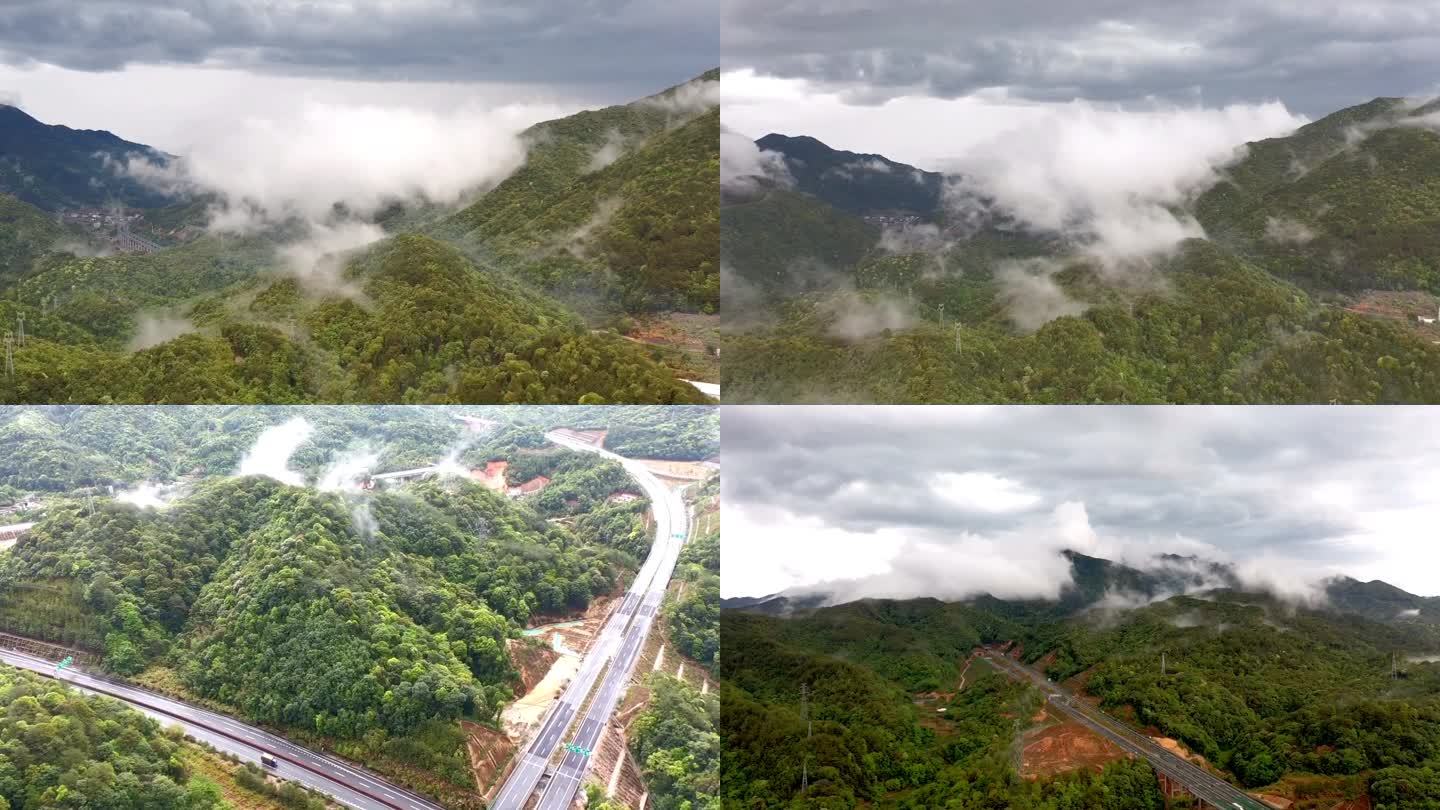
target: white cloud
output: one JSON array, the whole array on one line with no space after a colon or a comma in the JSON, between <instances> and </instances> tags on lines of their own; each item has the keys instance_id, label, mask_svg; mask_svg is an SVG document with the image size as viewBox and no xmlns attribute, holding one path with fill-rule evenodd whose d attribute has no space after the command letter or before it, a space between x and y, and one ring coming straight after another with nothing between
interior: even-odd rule
<instances>
[{"instance_id":1,"label":"white cloud","mask_svg":"<svg viewBox=\"0 0 1440 810\"><path fill-rule=\"evenodd\" d=\"M293 486L304 486L306 482L302 473L289 469L289 460L302 443L308 440L314 429L312 425L302 417L294 417L282 424L268 428L261 433L242 459L236 474L240 476L265 476Z\"/></svg>"},{"instance_id":2,"label":"white cloud","mask_svg":"<svg viewBox=\"0 0 1440 810\"><path fill-rule=\"evenodd\" d=\"M908 223L898 226L883 226L878 246L880 250L893 255L900 255L918 253L927 253L936 255L938 264L943 268L943 253L953 247L954 242L946 237L937 225L930 223Z\"/></svg>"},{"instance_id":3,"label":"white cloud","mask_svg":"<svg viewBox=\"0 0 1440 810\"><path fill-rule=\"evenodd\" d=\"M1270 241L1282 243L1303 244L1310 242L1316 237L1315 231L1302 222L1282 217L1267 217L1265 233L1265 238Z\"/></svg>"},{"instance_id":4,"label":"white cloud","mask_svg":"<svg viewBox=\"0 0 1440 810\"><path fill-rule=\"evenodd\" d=\"M927 170L937 170L970 147L1044 114L1043 107L1000 103L976 97L948 101L909 95L875 106L849 103L837 93L827 92L801 79L781 79L757 74L751 70L735 70L722 74L725 127L759 136L772 132L816 137L834 148L862 153L874 153Z\"/></svg>"},{"instance_id":5,"label":"white cloud","mask_svg":"<svg viewBox=\"0 0 1440 810\"><path fill-rule=\"evenodd\" d=\"M131 351L138 351L159 345L182 335L196 331L195 327L188 319L172 317L164 315L140 315L136 329L127 347Z\"/></svg>"},{"instance_id":6,"label":"white cloud","mask_svg":"<svg viewBox=\"0 0 1440 810\"><path fill-rule=\"evenodd\" d=\"M158 484L146 481L139 484L133 489L123 491L116 494L115 498L119 502L133 505L143 509L166 509L169 505L168 500L164 497L167 490Z\"/></svg>"},{"instance_id":7,"label":"white cloud","mask_svg":"<svg viewBox=\"0 0 1440 810\"><path fill-rule=\"evenodd\" d=\"M238 121L286 122L301 119L307 106L390 109L443 117L464 108L529 111L518 124L524 126L602 102L573 97L544 87L471 82L367 81L326 78L306 78L212 66L133 65L119 71L97 72L69 70L44 63L20 67L0 64L0 87L23 89L27 112L48 123L110 131L127 140L146 144L172 154L187 155L225 138Z\"/></svg>"},{"instance_id":8,"label":"white cloud","mask_svg":"<svg viewBox=\"0 0 1440 810\"><path fill-rule=\"evenodd\" d=\"M827 330L830 335L848 341L858 341L881 333L887 330L902 330L910 328L917 320L913 306L901 299L876 294L864 295L852 290L841 290L827 299L824 306L831 318Z\"/></svg>"},{"instance_id":9,"label":"white cloud","mask_svg":"<svg viewBox=\"0 0 1440 810\"><path fill-rule=\"evenodd\" d=\"M332 461L322 472L316 484L317 490L334 492L352 492L359 491L366 478L375 468L379 461L378 453L368 447L362 447L341 454Z\"/></svg>"},{"instance_id":10,"label":"white cloud","mask_svg":"<svg viewBox=\"0 0 1440 810\"><path fill-rule=\"evenodd\" d=\"M348 221L335 224L309 223L305 226L307 235L278 249L278 255L286 267L309 288L318 292L337 292L358 298L361 292L344 280L343 274L346 258L355 252L384 238L385 234L381 227L366 222Z\"/></svg>"},{"instance_id":11,"label":"white cloud","mask_svg":"<svg viewBox=\"0 0 1440 810\"><path fill-rule=\"evenodd\" d=\"M1063 268L1058 263L1044 259L1002 262L995 268L994 275L997 286L996 299L1003 304L1012 322L1023 331L1033 331L1059 317L1080 315L1087 309L1087 305L1070 297L1054 280L1054 275Z\"/></svg>"},{"instance_id":12,"label":"white cloud","mask_svg":"<svg viewBox=\"0 0 1440 810\"><path fill-rule=\"evenodd\" d=\"M1023 511L1038 504L1041 499L1038 494L1027 491L1019 482L986 472L941 472L935 476L930 485L935 494L964 510L995 513Z\"/></svg>"},{"instance_id":13,"label":"white cloud","mask_svg":"<svg viewBox=\"0 0 1440 810\"><path fill-rule=\"evenodd\" d=\"M443 113L398 107L309 102L292 118L251 117L229 122L229 126L195 145L174 168L161 175L219 194L221 201L214 212L213 229L242 231L295 217L311 222L330 221L337 203L362 216L371 215L392 201L422 199L440 203L456 203L465 193L495 184L524 163L526 150L518 132L537 117L535 110L515 107L494 109L466 107ZM153 180L157 173L154 167L134 166L137 176Z\"/></svg>"},{"instance_id":14,"label":"white cloud","mask_svg":"<svg viewBox=\"0 0 1440 810\"><path fill-rule=\"evenodd\" d=\"M727 505L723 517L725 524L721 583L726 595L766 595L793 587L860 577L885 566L905 547L903 532L886 531L873 534L864 534L826 526L820 520L769 509ZM771 564L759 564L774 552Z\"/></svg>"},{"instance_id":15,"label":"white cloud","mask_svg":"<svg viewBox=\"0 0 1440 810\"><path fill-rule=\"evenodd\" d=\"M1178 208L1218 179L1220 168L1239 157L1245 142L1289 133L1305 121L1276 103L1207 108L1160 107L1138 111L1080 101L1044 107L1044 115L954 155L951 167L965 177L952 191L979 190L994 199L997 208L1030 227L1070 235L1082 250L1110 264L1164 250L1185 238L1203 237L1203 228ZM947 194L952 203L968 195Z\"/></svg>"},{"instance_id":16,"label":"white cloud","mask_svg":"<svg viewBox=\"0 0 1440 810\"><path fill-rule=\"evenodd\" d=\"M1337 573L1330 567L1276 553L1266 551L1241 561L1234 568L1242 584L1248 589L1269 593L1282 600L1307 607L1319 607L1326 604L1325 581Z\"/></svg>"},{"instance_id":17,"label":"white cloud","mask_svg":"<svg viewBox=\"0 0 1440 810\"><path fill-rule=\"evenodd\" d=\"M1022 224L1070 236L1078 249L1110 266L1167 250L1183 239L1204 236L1202 227L1182 209L1191 198L1216 180L1223 166L1237 158L1245 142L1286 134L1307 121L1278 102L1234 104L1222 107L1186 106L1150 101L1125 106L1081 100L1064 103L1020 101L999 92L981 92L946 100L919 93L896 95L877 105L866 104L803 79L781 79L742 69L725 72L726 126L745 132L812 135L838 149L876 153L926 169L962 174L965 180L948 188L947 201L954 214L967 214L979 196L992 198L997 208Z\"/></svg>"},{"instance_id":18,"label":"white cloud","mask_svg":"<svg viewBox=\"0 0 1440 810\"><path fill-rule=\"evenodd\" d=\"M787 185L793 182L783 157L778 153L760 149L751 138L734 131L721 128L721 172L720 181L722 189L738 193L751 193L758 187L761 180Z\"/></svg>"},{"instance_id":19,"label":"white cloud","mask_svg":"<svg viewBox=\"0 0 1440 810\"><path fill-rule=\"evenodd\" d=\"M853 579L825 582L818 587L837 603L866 597L906 599L924 596L956 601L986 592L999 598L1020 599L1056 599L1071 581L1068 561L1052 549L1039 544L1018 543L1012 538L982 536L965 533L942 541L909 537L889 562L887 569Z\"/></svg>"}]
</instances>

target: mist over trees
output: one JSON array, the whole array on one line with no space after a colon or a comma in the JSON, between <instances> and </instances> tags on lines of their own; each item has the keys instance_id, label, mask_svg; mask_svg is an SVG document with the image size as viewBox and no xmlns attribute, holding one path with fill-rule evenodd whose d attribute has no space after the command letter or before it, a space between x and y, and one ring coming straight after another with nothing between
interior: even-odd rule
<instances>
[{"instance_id":1,"label":"mist over trees","mask_svg":"<svg viewBox=\"0 0 1440 810\"><path fill-rule=\"evenodd\" d=\"M1433 155L1440 146L1436 105L1383 97L1245 147L1196 111L1171 111L1188 136L1174 151L1207 147L1189 158L1159 149L1150 162L1101 170L1069 160L1091 150L1037 149L1037 143L1078 147L1105 130L1097 113L1067 127L1022 129L1015 143L995 143L947 178L941 205L926 201L923 181L909 184L910 203L865 206L866 190L916 171L892 161L887 170L766 181L722 206L722 252L735 318L728 323L723 381L731 402L1179 403L1380 403L1440 401L1436 331L1416 319L1433 315L1437 286ZM762 140L789 165L832 164L843 155L810 138ZM1162 114L1115 127L1124 140L1154 141ZM1263 117L1249 122L1264 129L1278 123Z\"/></svg>"}]
</instances>

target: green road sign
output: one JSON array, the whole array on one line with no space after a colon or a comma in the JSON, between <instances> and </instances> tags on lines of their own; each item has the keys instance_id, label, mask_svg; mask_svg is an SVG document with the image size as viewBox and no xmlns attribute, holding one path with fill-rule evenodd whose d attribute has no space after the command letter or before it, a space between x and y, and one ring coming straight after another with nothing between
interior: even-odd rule
<instances>
[{"instance_id":1,"label":"green road sign","mask_svg":"<svg viewBox=\"0 0 1440 810\"><path fill-rule=\"evenodd\" d=\"M568 752L580 754L583 756L590 756L593 752L588 749L578 745L570 743L565 743L564 747Z\"/></svg>"}]
</instances>

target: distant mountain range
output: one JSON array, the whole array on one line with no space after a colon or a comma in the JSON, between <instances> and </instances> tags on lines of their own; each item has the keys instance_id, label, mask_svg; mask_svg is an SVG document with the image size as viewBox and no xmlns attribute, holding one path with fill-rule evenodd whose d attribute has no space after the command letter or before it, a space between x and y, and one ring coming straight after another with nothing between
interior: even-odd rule
<instances>
[{"instance_id":1,"label":"distant mountain range","mask_svg":"<svg viewBox=\"0 0 1440 810\"><path fill-rule=\"evenodd\" d=\"M15 106L0 105L0 191L47 211L71 208L93 208L118 203L131 207L156 208L176 203L176 199L123 174L120 170L133 156L162 164L174 158L149 146L127 141L107 131L78 130L63 126L43 124Z\"/></svg>"},{"instance_id":2,"label":"distant mountain range","mask_svg":"<svg viewBox=\"0 0 1440 810\"><path fill-rule=\"evenodd\" d=\"M1153 565L1143 569L1070 551L1061 552L1071 564L1072 584L1066 587L1058 600L1003 600L985 594L960 601L1003 615L1011 611L1008 605L1022 606L1026 613L1049 613L1058 618L1105 606L1136 606L1182 594L1201 594L1217 590L1240 595L1248 590L1230 566L1190 556L1166 554L1156 558ZM1440 597L1420 597L1381 581L1362 582L1348 577L1338 577L1324 583L1325 604L1321 608L1381 622L1425 621L1440 624ZM808 589L802 592L722 599L722 609L778 616L806 613L833 604L833 595Z\"/></svg>"}]
</instances>

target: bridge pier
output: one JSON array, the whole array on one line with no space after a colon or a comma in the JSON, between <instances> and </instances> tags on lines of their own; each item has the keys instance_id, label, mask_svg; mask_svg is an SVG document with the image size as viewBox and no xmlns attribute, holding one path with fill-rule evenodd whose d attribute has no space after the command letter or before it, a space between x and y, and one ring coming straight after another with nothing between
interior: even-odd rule
<instances>
[{"instance_id":1,"label":"bridge pier","mask_svg":"<svg viewBox=\"0 0 1440 810\"><path fill-rule=\"evenodd\" d=\"M1195 807L1201 810L1206 810L1213 807L1193 793L1181 783L1170 779L1165 773L1157 771L1156 773L1167 809L1170 805L1171 799L1185 797L1192 799ZM1214 808L1214 810L1224 810L1221 808Z\"/></svg>"}]
</instances>

